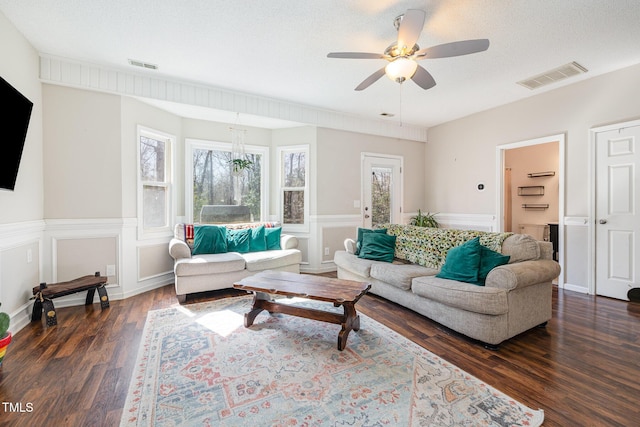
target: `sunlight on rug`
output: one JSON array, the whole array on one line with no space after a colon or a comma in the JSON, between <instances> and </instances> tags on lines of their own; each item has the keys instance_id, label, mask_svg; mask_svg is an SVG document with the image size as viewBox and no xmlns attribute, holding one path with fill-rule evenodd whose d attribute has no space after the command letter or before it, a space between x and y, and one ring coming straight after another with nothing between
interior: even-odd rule
<instances>
[{"instance_id":1,"label":"sunlight on rug","mask_svg":"<svg viewBox=\"0 0 640 427\"><path fill-rule=\"evenodd\" d=\"M341 352L336 348L339 325L283 315L260 314L251 328L243 327L243 316L251 307L251 296L244 296L203 303L180 306L149 312L121 421L121 426L395 426L541 426L544 417L543 410L532 410L361 313L361 329L349 335L346 349ZM326 310L338 310L331 305L304 300L300 303Z\"/></svg>"}]
</instances>

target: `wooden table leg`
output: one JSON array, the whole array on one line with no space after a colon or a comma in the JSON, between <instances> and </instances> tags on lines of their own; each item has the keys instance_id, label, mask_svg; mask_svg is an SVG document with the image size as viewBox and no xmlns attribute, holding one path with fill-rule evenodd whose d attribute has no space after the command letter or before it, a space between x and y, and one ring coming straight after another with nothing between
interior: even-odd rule
<instances>
[{"instance_id":1,"label":"wooden table leg","mask_svg":"<svg viewBox=\"0 0 640 427\"><path fill-rule=\"evenodd\" d=\"M254 292L254 296L252 310L244 315L244 327L250 327L259 313L265 310L264 303L270 301L270 295L266 293L260 292Z\"/></svg>"},{"instance_id":2,"label":"wooden table leg","mask_svg":"<svg viewBox=\"0 0 640 427\"><path fill-rule=\"evenodd\" d=\"M360 320L358 315L355 309L355 303L343 303L344 313L344 320L342 324L342 328L339 333L337 347L339 351L343 351L346 346L347 339L349 334L351 330L358 331L360 328Z\"/></svg>"}]
</instances>

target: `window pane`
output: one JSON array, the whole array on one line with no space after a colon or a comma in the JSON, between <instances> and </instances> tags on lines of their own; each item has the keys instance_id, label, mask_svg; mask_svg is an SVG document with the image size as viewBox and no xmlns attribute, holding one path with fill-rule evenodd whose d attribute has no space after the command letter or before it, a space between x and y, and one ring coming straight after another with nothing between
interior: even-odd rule
<instances>
[{"instance_id":1,"label":"window pane","mask_svg":"<svg viewBox=\"0 0 640 427\"><path fill-rule=\"evenodd\" d=\"M300 190L294 191L284 191L284 205L283 224L304 224L304 191Z\"/></svg>"},{"instance_id":2,"label":"window pane","mask_svg":"<svg viewBox=\"0 0 640 427\"><path fill-rule=\"evenodd\" d=\"M292 153L287 151L284 155L284 187L305 187L305 152L298 152Z\"/></svg>"},{"instance_id":3,"label":"window pane","mask_svg":"<svg viewBox=\"0 0 640 427\"><path fill-rule=\"evenodd\" d=\"M143 213L143 228L154 228L167 226L166 213L165 215L166 209L167 191L166 187L158 186L151 186L145 185L143 188L143 200L144 204Z\"/></svg>"},{"instance_id":4,"label":"window pane","mask_svg":"<svg viewBox=\"0 0 640 427\"><path fill-rule=\"evenodd\" d=\"M392 168L374 167L372 170L372 181L371 185L372 199L372 225L387 223L391 221L391 186Z\"/></svg>"},{"instance_id":5,"label":"window pane","mask_svg":"<svg viewBox=\"0 0 640 427\"><path fill-rule=\"evenodd\" d=\"M200 213L204 205L240 206L248 206L252 221L259 221L261 217L261 168L262 156L258 154L245 154L243 159L252 162L239 174L234 176L231 151L199 149L193 149L193 204L194 222L200 222ZM206 222L230 222L226 216L218 221L214 218L207 218Z\"/></svg>"},{"instance_id":6,"label":"window pane","mask_svg":"<svg viewBox=\"0 0 640 427\"><path fill-rule=\"evenodd\" d=\"M142 181L165 182L165 142L142 136L140 138L140 163L141 177Z\"/></svg>"}]
</instances>

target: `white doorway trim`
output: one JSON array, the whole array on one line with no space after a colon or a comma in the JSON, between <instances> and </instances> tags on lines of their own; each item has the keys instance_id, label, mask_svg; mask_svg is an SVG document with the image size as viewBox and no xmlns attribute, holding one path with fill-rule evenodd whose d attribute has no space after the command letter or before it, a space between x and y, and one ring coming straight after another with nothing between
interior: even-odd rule
<instances>
[{"instance_id":1,"label":"white doorway trim","mask_svg":"<svg viewBox=\"0 0 640 427\"><path fill-rule=\"evenodd\" d=\"M596 186L597 182L596 169L596 162L597 158L596 151L596 141L597 133L620 129L629 127L640 126L640 120L633 120L589 129L589 154L590 158L588 175L589 187L589 198L588 202L589 210L588 233L588 251L589 255L588 262L588 293L592 295L596 295L596 228Z\"/></svg>"},{"instance_id":2,"label":"white doorway trim","mask_svg":"<svg viewBox=\"0 0 640 427\"><path fill-rule=\"evenodd\" d=\"M561 267L561 273L558 279L558 286L564 289L565 279L565 270L564 266L565 262L564 227L565 203L565 134L558 134L538 138L500 145L496 147L496 182L500 184L496 191L496 198L497 202L496 209L496 220L495 229L498 231L504 231L504 189L505 150L554 142L558 142L558 219L558 261Z\"/></svg>"}]
</instances>

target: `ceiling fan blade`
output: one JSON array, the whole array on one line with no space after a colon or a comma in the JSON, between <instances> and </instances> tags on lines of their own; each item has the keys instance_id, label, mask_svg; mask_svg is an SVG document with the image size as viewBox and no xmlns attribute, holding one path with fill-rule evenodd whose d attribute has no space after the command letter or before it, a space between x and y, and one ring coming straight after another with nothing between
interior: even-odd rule
<instances>
[{"instance_id":1,"label":"ceiling fan blade","mask_svg":"<svg viewBox=\"0 0 640 427\"><path fill-rule=\"evenodd\" d=\"M398 31L398 40L397 44L400 49L406 46L407 49L411 49L416 43L424 27L426 13L422 10L416 9L407 10L402 19Z\"/></svg>"},{"instance_id":2,"label":"ceiling fan blade","mask_svg":"<svg viewBox=\"0 0 640 427\"><path fill-rule=\"evenodd\" d=\"M328 58L358 59L385 59L385 56L382 54L373 53L355 52L332 52L327 55Z\"/></svg>"},{"instance_id":3,"label":"ceiling fan blade","mask_svg":"<svg viewBox=\"0 0 640 427\"><path fill-rule=\"evenodd\" d=\"M414 74L411 78L416 84L425 90L435 87L436 83L432 75L425 69L421 66L419 64Z\"/></svg>"},{"instance_id":4,"label":"ceiling fan blade","mask_svg":"<svg viewBox=\"0 0 640 427\"><path fill-rule=\"evenodd\" d=\"M476 39L474 40L466 40L442 44L419 50L415 54L416 59L433 58L441 58L458 56L475 53L487 50L490 44L488 39Z\"/></svg>"},{"instance_id":5,"label":"ceiling fan blade","mask_svg":"<svg viewBox=\"0 0 640 427\"><path fill-rule=\"evenodd\" d=\"M360 91L365 89L382 77L385 73L385 68L383 67L372 74L368 77L354 89L357 91Z\"/></svg>"}]
</instances>

